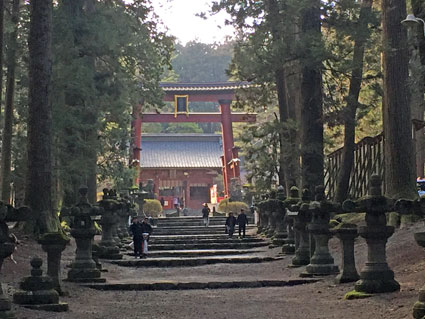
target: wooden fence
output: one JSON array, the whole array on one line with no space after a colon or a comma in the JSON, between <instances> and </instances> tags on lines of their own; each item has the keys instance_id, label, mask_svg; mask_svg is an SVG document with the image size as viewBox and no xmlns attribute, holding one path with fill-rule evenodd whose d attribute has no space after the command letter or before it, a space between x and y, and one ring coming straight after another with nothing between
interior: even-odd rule
<instances>
[{"instance_id":1,"label":"wooden fence","mask_svg":"<svg viewBox=\"0 0 425 319\"><path fill-rule=\"evenodd\" d=\"M354 164L351 172L349 186L349 198L359 198L367 194L367 190L370 176L373 174L379 174L383 179L384 175L384 141L383 134L373 137L366 137L356 144L354 154ZM330 199L334 198L336 190L337 178L342 159L342 148L341 148L326 156L325 161L325 186ZM383 184L383 189L385 189L385 184Z\"/></svg>"}]
</instances>

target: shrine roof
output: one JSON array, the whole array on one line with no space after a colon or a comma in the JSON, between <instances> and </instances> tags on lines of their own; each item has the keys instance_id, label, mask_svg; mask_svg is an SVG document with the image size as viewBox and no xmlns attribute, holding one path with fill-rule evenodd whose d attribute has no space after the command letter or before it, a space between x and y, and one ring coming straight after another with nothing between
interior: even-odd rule
<instances>
[{"instance_id":1,"label":"shrine roof","mask_svg":"<svg viewBox=\"0 0 425 319\"><path fill-rule=\"evenodd\" d=\"M142 134L141 143L141 155L140 166L143 168L222 168L221 156L223 155L221 135L213 134L197 134L187 133L185 134Z\"/></svg>"},{"instance_id":2,"label":"shrine roof","mask_svg":"<svg viewBox=\"0 0 425 319\"><path fill-rule=\"evenodd\" d=\"M160 87L165 91L201 91L205 92L212 91L235 90L237 89L248 88L252 86L249 82L242 81L240 82L221 82L199 83L190 83L174 82L176 83L168 82L164 82L160 83Z\"/></svg>"}]
</instances>

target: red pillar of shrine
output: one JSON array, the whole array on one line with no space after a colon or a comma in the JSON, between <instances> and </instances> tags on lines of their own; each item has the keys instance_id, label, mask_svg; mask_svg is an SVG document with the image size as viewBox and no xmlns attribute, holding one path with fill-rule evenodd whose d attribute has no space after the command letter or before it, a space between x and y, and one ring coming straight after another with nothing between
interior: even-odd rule
<instances>
[{"instance_id":1,"label":"red pillar of shrine","mask_svg":"<svg viewBox=\"0 0 425 319\"><path fill-rule=\"evenodd\" d=\"M222 134L223 146L225 174L226 175L225 179L225 184L227 184L226 190L226 194L229 195L229 191L228 187L230 184L231 178L239 177L239 173L237 176L235 171L232 170L229 164L233 159L234 145L233 134L230 105L233 100L219 100L221 116Z\"/></svg>"},{"instance_id":2,"label":"red pillar of shrine","mask_svg":"<svg viewBox=\"0 0 425 319\"><path fill-rule=\"evenodd\" d=\"M226 165L224 157L224 156L225 155L221 156L222 166L222 173L223 179L224 191L225 195L229 195L228 185L227 181L228 181L226 173Z\"/></svg>"},{"instance_id":3,"label":"red pillar of shrine","mask_svg":"<svg viewBox=\"0 0 425 319\"><path fill-rule=\"evenodd\" d=\"M133 119L131 124L132 128L132 141L131 145L132 149L132 157L130 160L130 166L135 167L136 171L135 185L139 185L140 163L141 141L141 129L142 121L141 116L142 102L134 106L133 105L132 116Z\"/></svg>"}]
</instances>

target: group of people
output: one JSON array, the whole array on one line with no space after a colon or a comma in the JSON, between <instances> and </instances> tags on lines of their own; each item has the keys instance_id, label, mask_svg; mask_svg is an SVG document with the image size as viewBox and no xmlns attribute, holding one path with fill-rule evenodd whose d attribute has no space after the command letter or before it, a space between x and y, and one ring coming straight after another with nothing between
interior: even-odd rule
<instances>
[{"instance_id":1,"label":"group of people","mask_svg":"<svg viewBox=\"0 0 425 319\"><path fill-rule=\"evenodd\" d=\"M132 223L130 226L130 231L133 236L133 244L134 254L135 258L146 258L148 253L148 247L149 237L152 232L152 227L149 223L148 217L143 218L143 222L140 222L140 217L137 216L132 219Z\"/></svg>"},{"instance_id":2,"label":"group of people","mask_svg":"<svg viewBox=\"0 0 425 319\"><path fill-rule=\"evenodd\" d=\"M247 223L248 225L248 219L243 208L237 217L237 219L233 214L233 212L229 212L229 215L226 220L225 224L226 228L226 232L229 236L231 238L233 237L234 229L235 231L235 226L238 225L239 235L239 237L245 238L246 228Z\"/></svg>"},{"instance_id":3,"label":"group of people","mask_svg":"<svg viewBox=\"0 0 425 319\"><path fill-rule=\"evenodd\" d=\"M241 209L240 213L237 217L237 219L234 215L233 212L229 212L229 215L226 220L225 224L226 234L228 234L230 238L232 238L235 230L235 226L238 225L239 235L239 237L245 238L246 230L246 226L248 223L248 219L244 209ZM209 219L210 209L206 203L205 203L203 208L202 210L202 214L204 225L204 226L208 227L209 225Z\"/></svg>"}]
</instances>

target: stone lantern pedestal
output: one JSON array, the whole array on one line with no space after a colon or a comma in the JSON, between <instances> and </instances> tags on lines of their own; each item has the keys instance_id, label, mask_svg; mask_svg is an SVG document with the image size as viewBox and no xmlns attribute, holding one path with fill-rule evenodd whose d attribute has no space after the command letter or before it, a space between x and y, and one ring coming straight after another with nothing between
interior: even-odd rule
<instances>
[{"instance_id":1,"label":"stone lantern pedestal","mask_svg":"<svg viewBox=\"0 0 425 319\"><path fill-rule=\"evenodd\" d=\"M425 317L425 286L424 286L420 289L419 294L419 296L418 301L414 303L413 310L413 318L417 319L421 319ZM418 245L425 248L425 232L414 233L415 242L416 241Z\"/></svg>"},{"instance_id":2,"label":"stone lantern pedestal","mask_svg":"<svg viewBox=\"0 0 425 319\"><path fill-rule=\"evenodd\" d=\"M299 241L297 249L296 249L294 258L292 260L292 267L297 267L307 265L310 263L310 245L309 234L307 230L307 225L310 220L310 218L307 208L309 204L302 204L295 218L294 227L299 237Z\"/></svg>"},{"instance_id":3,"label":"stone lantern pedestal","mask_svg":"<svg viewBox=\"0 0 425 319\"><path fill-rule=\"evenodd\" d=\"M313 237L315 246L313 255L311 256L310 263L306 268L306 273L309 275L315 275L319 276L335 274L339 271L338 266L334 265L334 260L329 251L328 243L331 236L329 229L330 214L338 209L339 206L327 201L326 199L324 186L317 186L315 190L315 200L308 207L312 217L310 222L307 228Z\"/></svg>"},{"instance_id":4,"label":"stone lantern pedestal","mask_svg":"<svg viewBox=\"0 0 425 319\"><path fill-rule=\"evenodd\" d=\"M7 318L9 319L16 318L15 314L11 310L11 303L9 299L5 296L1 283L0 284L0 318ZM0 243L0 272L2 267L4 259L8 257L14 252L15 248L15 244L10 242L6 242L4 243Z\"/></svg>"},{"instance_id":5,"label":"stone lantern pedestal","mask_svg":"<svg viewBox=\"0 0 425 319\"><path fill-rule=\"evenodd\" d=\"M355 265L354 244L355 239L358 235L357 226L354 224L343 224L336 229L330 231L340 240L342 252L342 264L340 273L335 279L335 283L342 284L340 283L356 282L359 278Z\"/></svg>"},{"instance_id":6,"label":"stone lantern pedestal","mask_svg":"<svg viewBox=\"0 0 425 319\"><path fill-rule=\"evenodd\" d=\"M281 246L285 243L284 242L285 239L288 235L285 228L286 225L285 220L285 208L282 207L282 208L275 212L276 216L275 218L276 220L276 228L274 236L272 241L273 245L277 246Z\"/></svg>"},{"instance_id":7,"label":"stone lantern pedestal","mask_svg":"<svg viewBox=\"0 0 425 319\"><path fill-rule=\"evenodd\" d=\"M54 284L52 280L49 276L42 276L42 270L40 269L42 265L42 259L37 257L36 257L31 260L32 271L31 269L31 276L24 278L20 285L21 291L17 291L13 296L14 303L18 304L31 309L40 310L60 312L67 311L68 309L68 304L64 303L59 303L59 294L54 288Z\"/></svg>"},{"instance_id":8,"label":"stone lantern pedestal","mask_svg":"<svg viewBox=\"0 0 425 319\"><path fill-rule=\"evenodd\" d=\"M292 212L288 211L286 217L286 221L288 237L283 240L284 243L282 247L282 253L284 254L291 255L295 253L295 244L294 223L294 216L290 215Z\"/></svg>"},{"instance_id":9,"label":"stone lantern pedestal","mask_svg":"<svg viewBox=\"0 0 425 319\"><path fill-rule=\"evenodd\" d=\"M106 282L107 279L101 278L101 271L96 267L96 263L93 259L92 250L92 241L96 232L94 228L84 229L77 229L71 229L71 234L75 239L77 247L75 261L71 264L71 268L68 273L67 281L74 282L94 282L99 283Z\"/></svg>"},{"instance_id":10,"label":"stone lantern pedestal","mask_svg":"<svg viewBox=\"0 0 425 319\"><path fill-rule=\"evenodd\" d=\"M60 275L61 253L66 247L70 240L68 237L61 233L45 233L37 242L42 245L42 249L47 253L47 259L48 263L47 268L47 275L51 277L52 279L54 289L60 294L58 295L64 295L63 291L60 284Z\"/></svg>"},{"instance_id":11,"label":"stone lantern pedestal","mask_svg":"<svg viewBox=\"0 0 425 319\"><path fill-rule=\"evenodd\" d=\"M119 204L114 198L116 193L112 190L104 189L104 194L103 198L99 203L100 207L102 207L103 211L100 223L102 227L102 236L101 241L99 244L99 251L98 258L117 260L118 259L122 259L123 255L120 253L120 249L118 245L120 242L119 238L116 232L116 226L118 222L117 210L119 209Z\"/></svg>"},{"instance_id":12,"label":"stone lantern pedestal","mask_svg":"<svg viewBox=\"0 0 425 319\"><path fill-rule=\"evenodd\" d=\"M370 186L368 195L361 199L356 201L345 201L343 205L344 211L353 212L366 212L366 226L359 227L359 235L365 239L368 247L368 251L367 262L360 274L360 280L355 283L355 290L359 292L370 293L381 293L398 291L400 287L399 283L394 280L394 273L389 267L386 260L386 245L388 238L394 233L394 227L386 225L386 212L390 211L394 209L394 201L382 195L380 177L376 175L372 175L370 179Z\"/></svg>"}]
</instances>

